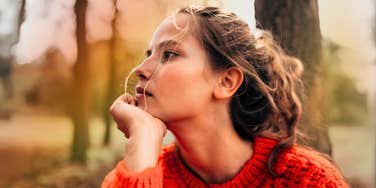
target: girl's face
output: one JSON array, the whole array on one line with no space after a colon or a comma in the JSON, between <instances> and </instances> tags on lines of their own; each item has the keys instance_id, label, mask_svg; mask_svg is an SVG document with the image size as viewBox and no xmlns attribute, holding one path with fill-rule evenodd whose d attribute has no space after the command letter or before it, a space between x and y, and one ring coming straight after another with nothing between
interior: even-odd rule
<instances>
[{"instance_id":1,"label":"girl's face","mask_svg":"<svg viewBox=\"0 0 376 188\"><path fill-rule=\"evenodd\" d=\"M190 118L200 115L205 115L205 111L212 101L212 95L213 89L217 83L218 75L210 67L208 58L205 51L200 43L190 31L183 36L177 39L177 35L181 34L181 29L187 26L191 19L189 15L180 14L175 17L176 21L169 17L160 24L154 34L147 51L145 60L137 67L135 72L139 80L136 90L136 99L139 107L144 109L154 116L167 123ZM144 89L146 94L144 96Z\"/></svg>"}]
</instances>

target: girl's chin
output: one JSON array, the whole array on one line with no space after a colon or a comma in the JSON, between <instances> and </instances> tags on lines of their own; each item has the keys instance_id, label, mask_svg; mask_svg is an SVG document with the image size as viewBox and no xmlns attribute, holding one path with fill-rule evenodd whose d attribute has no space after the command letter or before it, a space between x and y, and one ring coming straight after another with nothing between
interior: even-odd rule
<instances>
[{"instance_id":1,"label":"girl's chin","mask_svg":"<svg viewBox=\"0 0 376 188\"><path fill-rule=\"evenodd\" d=\"M140 105L140 103L137 107L149 113L150 113L150 110L148 109L143 105Z\"/></svg>"},{"instance_id":2,"label":"girl's chin","mask_svg":"<svg viewBox=\"0 0 376 188\"><path fill-rule=\"evenodd\" d=\"M138 106L137 107L145 111L154 116L156 115L156 112L152 109L151 109L150 105L145 106L144 104L138 104Z\"/></svg>"},{"instance_id":3,"label":"girl's chin","mask_svg":"<svg viewBox=\"0 0 376 188\"><path fill-rule=\"evenodd\" d=\"M154 117L159 119L163 121L164 118L161 115L156 109L157 108L153 108L148 104L146 107L145 104L138 104L138 106L137 107L145 111Z\"/></svg>"}]
</instances>

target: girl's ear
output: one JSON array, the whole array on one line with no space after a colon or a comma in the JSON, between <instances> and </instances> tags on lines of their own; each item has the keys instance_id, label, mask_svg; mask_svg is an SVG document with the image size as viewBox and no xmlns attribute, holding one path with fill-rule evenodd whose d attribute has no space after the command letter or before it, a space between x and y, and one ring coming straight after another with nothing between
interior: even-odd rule
<instances>
[{"instance_id":1,"label":"girl's ear","mask_svg":"<svg viewBox=\"0 0 376 188\"><path fill-rule=\"evenodd\" d=\"M222 72L219 77L217 86L215 87L214 92L214 96L216 99L220 99L231 98L240 86L242 84L244 77L243 72L239 67L233 66Z\"/></svg>"}]
</instances>

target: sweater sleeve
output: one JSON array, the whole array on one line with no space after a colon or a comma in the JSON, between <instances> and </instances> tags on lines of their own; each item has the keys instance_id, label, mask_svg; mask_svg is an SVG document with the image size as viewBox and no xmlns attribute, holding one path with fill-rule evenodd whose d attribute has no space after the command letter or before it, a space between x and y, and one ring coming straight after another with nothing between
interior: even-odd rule
<instances>
[{"instance_id":1,"label":"sweater sleeve","mask_svg":"<svg viewBox=\"0 0 376 188\"><path fill-rule=\"evenodd\" d=\"M120 161L115 168L107 175L102 183L102 188L119 188L123 187L136 188L162 188L163 182L163 171L161 166L159 165L145 169L144 171L138 172L130 172L125 165L124 161Z\"/></svg>"}]
</instances>

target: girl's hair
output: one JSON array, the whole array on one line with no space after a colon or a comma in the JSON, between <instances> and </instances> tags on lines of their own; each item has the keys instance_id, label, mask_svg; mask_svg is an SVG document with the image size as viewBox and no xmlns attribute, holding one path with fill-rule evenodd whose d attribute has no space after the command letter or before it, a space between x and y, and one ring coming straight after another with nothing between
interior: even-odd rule
<instances>
[{"instance_id":1,"label":"girl's hair","mask_svg":"<svg viewBox=\"0 0 376 188\"><path fill-rule=\"evenodd\" d=\"M249 26L233 13L228 12L218 7L186 7L178 9L177 14L187 14L192 16L193 29L194 33L205 49L210 60L211 67L215 70L221 71L233 66L238 66L244 71L244 79L241 85L232 98L230 104L230 109L231 117L234 127L239 135L244 139L253 141L256 136L261 135L276 138L280 141L273 150L268 162L268 170L272 175L277 176L277 174L272 167L275 162L276 157L281 150L294 144L296 139L296 127L301 117L302 111L301 103L298 96L302 86L300 78L303 71L302 63L297 59L286 54L278 44L274 41L269 33L264 31L260 31L257 36L251 33Z\"/></svg>"}]
</instances>

